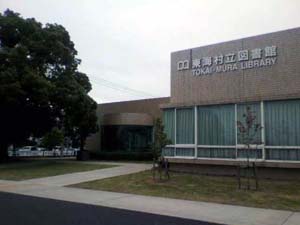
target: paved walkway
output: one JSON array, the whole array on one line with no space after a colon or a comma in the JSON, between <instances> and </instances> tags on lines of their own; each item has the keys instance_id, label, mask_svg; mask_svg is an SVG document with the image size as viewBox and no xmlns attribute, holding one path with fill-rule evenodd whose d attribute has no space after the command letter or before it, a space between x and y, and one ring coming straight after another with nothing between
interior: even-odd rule
<instances>
[{"instance_id":1,"label":"paved walkway","mask_svg":"<svg viewBox=\"0 0 300 225\"><path fill-rule=\"evenodd\" d=\"M85 203L94 205L105 206L122 209L126 209L163 215L192 219L225 224L242 225L296 225L300 225L300 213L296 212L266 209L227 205L210 203L171 199L156 197L151 197L131 194L127 194L111 192L90 190L67 187L63 186L97 179L99 179L133 173L149 169L152 165L142 164L123 163L120 167L109 168L87 172L76 173L45 178L35 179L17 182L13 181L0 181L0 191L8 192L26 195L67 201L81 203Z\"/></svg>"},{"instance_id":2,"label":"paved walkway","mask_svg":"<svg viewBox=\"0 0 300 225\"><path fill-rule=\"evenodd\" d=\"M102 206L98 206L51 199L47 198L42 198L22 195L4 192L0 192L1 205L0 205L1 225L80 225L217 225L219 224L195 220L185 219L176 217L172 217L154 214L139 212L123 209L119 209Z\"/></svg>"},{"instance_id":3,"label":"paved walkway","mask_svg":"<svg viewBox=\"0 0 300 225\"><path fill-rule=\"evenodd\" d=\"M53 186L65 186L78 183L107 178L117 176L129 174L138 172L146 170L151 168L151 165L147 164L140 164L122 163L118 164L114 163L104 163L104 162L101 164L119 165L121 166L97 170L76 173L61 175L50 177L36 179L26 180L27 183L42 184L42 185ZM90 162L93 163L98 163L96 162Z\"/></svg>"}]
</instances>

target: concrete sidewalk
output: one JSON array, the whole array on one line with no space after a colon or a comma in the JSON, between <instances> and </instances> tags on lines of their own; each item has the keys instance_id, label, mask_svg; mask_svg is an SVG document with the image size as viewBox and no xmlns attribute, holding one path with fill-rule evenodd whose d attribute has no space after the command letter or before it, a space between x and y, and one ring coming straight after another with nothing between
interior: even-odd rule
<instances>
[{"instance_id":1,"label":"concrete sidewalk","mask_svg":"<svg viewBox=\"0 0 300 225\"><path fill-rule=\"evenodd\" d=\"M110 168L95 170L83 172L80 172L49 177L36 179L26 180L27 183L40 184L50 186L65 186L78 183L107 178L134 173L140 172L151 168L151 164L143 164L121 163L120 164L114 163L105 163L103 162L102 164L118 165L120 166ZM92 163L100 163L98 162L89 162Z\"/></svg>"},{"instance_id":2,"label":"concrete sidewalk","mask_svg":"<svg viewBox=\"0 0 300 225\"><path fill-rule=\"evenodd\" d=\"M244 225L248 224L255 225L300 225L300 213L296 212L246 207L211 203L171 199L156 197L143 196L139 195L80 189L62 186L87 181L93 179L99 179L142 171L150 168L152 165L142 164L123 164L119 167L111 168L81 173L77 173L40 179L34 179L20 182L4 181L0 181L0 191L8 192L32 196L89 204L145 212L164 215L198 220L225 224Z\"/></svg>"}]
</instances>

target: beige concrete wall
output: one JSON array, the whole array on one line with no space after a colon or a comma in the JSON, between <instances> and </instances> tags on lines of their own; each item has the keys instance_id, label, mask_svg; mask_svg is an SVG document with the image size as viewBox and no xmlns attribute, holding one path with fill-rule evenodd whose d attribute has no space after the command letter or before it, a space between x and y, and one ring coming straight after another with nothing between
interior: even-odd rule
<instances>
[{"instance_id":1,"label":"beige concrete wall","mask_svg":"<svg viewBox=\"0 0 300 225\"><path fill-rule=\"evenodd\" d=\"M162 112L160 108L159 107L160 104L165 104L169 102L170 101L170 97L165 97L163 98L159 98L147 99L128 101L110 103L100 104L98 106L100 111L100 115L108 114L121 113L146 113L154 117L160 117L162 116Z\"/></svg>"},{"instance_id":2,"label":"beige concrete wall","mask_svg":"<svg viewBox=\"0 0 300 225\"><path fill-rule=\"evenodd\" d=\"M192 163L188 163L180 162L176 163L170 162L170 171L177 172L201 174L202 175L225 176L237 176L237 165L228 165L225 160L222 165L221 163L215 165L216 160L210 160L209 164ZM265 179L288 180L300 180L300 169L296 167L294 168L286 167L282 166L278 167L269 167L265 165L257 165L256 170L257 168L257 173L258 179Z\"/></svg>"},{"instance_id":3,"label":"beige concrete wall","mask_svg":"<svg viewBox=\"0 0 300 225\"><path fill-rule=\"evenodd\" d=\"M262 35L201 47L171 53L171 99L170 104L163 105L165 107L212 104L267 100L283 99L290 98L300 98L300 28ZM273 45L277 46L277 60L275 65L264 67L242 70L240 69L235 71L219 73L213 73L210 75L194 76L191 69L179 71L177 69L177 62L186 59L191 63L192 59L200 58L210 56L212 57L221 54L225 55L232 52L237 53L239 50L261 48Z\"/></svg>"},{"instance_id":4,"label":"beige concrete wall","mask_svg":"<svg viewBox=\"0 0 300 225\"><path fill-rule=\"evenodd\" d=\"M127 114L127 120L131 120L133 124L136 124L142 122L146 123L146 121L149 126L149 120L162 117L162 111L159 106L162 104L168 103L170 99L169 97L159 98L137 100L131 101L117 102L111 103L99 104L97 109L98 121L99 126L104 123L103 119L105 115L119 115L123 113L123 115ZM85 148L90 151L99 151L101 144L100 131L94 134L87 138ZM134 115L131 113L137 113L136 120L132 117ZM119 117L121 123L121 121L123 117ZM142 116L140 115L145 114Z\"/></svg>"},{"instance_id":5,"label":"beige concrete wall","mask_svg":"<svg viewBox=\"0 0 300 225\"><path fill-rule=\"evenodd\" d=\"M112 114L107 114L103 115L102 125L133 125L152 126L153 124L153 118L151 115L144 113L116 113Z\"/></svg>"}]
</instances>

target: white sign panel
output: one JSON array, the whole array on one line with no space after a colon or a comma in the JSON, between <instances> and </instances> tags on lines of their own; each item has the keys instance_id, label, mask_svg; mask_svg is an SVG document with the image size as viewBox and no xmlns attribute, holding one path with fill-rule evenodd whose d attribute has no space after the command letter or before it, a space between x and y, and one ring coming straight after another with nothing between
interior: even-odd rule
<instances>
[{"instance_id":1,"label":"white sign panel","mask_svg":"<svg viewBox=\"0 0 300 225\"><path fill-rule=\"evenodd\" d=\"M191 65L189 60L177 61L177 70L179 71L192 69L192 73L194 76L209 75L215 73L227 72L232 71L249 69L262 67L271 66L275 64L277 59L277 46L267 46L264 48L246 49L235 52L231 52L226 54L222 54L218 55L192 59Z\"/></svg>"}]
</instances>

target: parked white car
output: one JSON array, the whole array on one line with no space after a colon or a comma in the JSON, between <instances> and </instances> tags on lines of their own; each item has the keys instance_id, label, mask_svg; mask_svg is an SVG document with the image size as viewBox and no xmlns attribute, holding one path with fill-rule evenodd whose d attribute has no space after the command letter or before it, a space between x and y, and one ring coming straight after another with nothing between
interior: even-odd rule
<instances>
[{"instance_id":1,"label":"parked white car","mask_svg":"<svg viewBox=\"0 0 300 225\"><path fill-rule=\"evenodd\" d=\"M39 149L37 147L33 146L24 146L18 149L16 150L20 152L32 151L36 151Z\"/></svg>"},{"instance_id":2,"label":"parked white car","mask_svg":"<svg viewBox=\"0 0 300 225\"><path fill-rule=\"evenodd\" d=\"M78 148L72 148L74 156L76 156L78 153L80 149Z\"/></svg>"},{"instance_id":3,"label":"parked white car","mask_svg":"<svg viewBox=\"0 0 300 225\"><path fill-rule=\"evenodd\" d=\"M41 151L39 151L39 149L35 146L24 146L20 148L15 151L15 155L18 156L26 157L39 156L41 155Z\"/></svg>"},{"instance_id":4,"label":"parked white car","mask_svg":"<svg viewBox=\"0 0 300 225\"><path fill-rule=\"evenodd\" d=\"M24 146L20 148L15 150L10 150L8 151L8 155L11 157L15 156L20 157L50 157L54 156L55 157L62 156L66 157L76 156L79 149L77 148L64 148L61 146L56 146L51 150L45 149L47 148L32 146Z\"/></svg>"}]
</instances>

